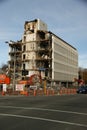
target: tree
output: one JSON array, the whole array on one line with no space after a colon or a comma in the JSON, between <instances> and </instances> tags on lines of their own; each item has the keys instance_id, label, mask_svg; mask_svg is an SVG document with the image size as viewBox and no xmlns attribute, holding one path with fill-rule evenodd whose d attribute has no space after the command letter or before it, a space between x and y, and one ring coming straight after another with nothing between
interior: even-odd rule
<instances>
[{"instance_id":1,"label":"tree","mask_svg":"<svg viewBox=\"0 0 87 130\"><path fill-rule=\"evenodd\" d=\"M6 74L8 70L8 65L6 64L2 64L1 71L2 73Z\"/></svg>"}]
</instances>

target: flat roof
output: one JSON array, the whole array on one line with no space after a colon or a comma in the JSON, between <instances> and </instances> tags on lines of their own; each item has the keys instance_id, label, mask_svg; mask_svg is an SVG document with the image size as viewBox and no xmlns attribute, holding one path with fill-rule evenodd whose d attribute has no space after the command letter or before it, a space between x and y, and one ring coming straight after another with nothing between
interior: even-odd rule
<instances>
[{"instance_id":1,"label":"flat roof","mask_svg":"<svg viewBox=\"0 0 87 130\"><path fill-rule=\"evenodd\" d=\"M77 50L76 48L71 45L61 38L56 35L50 31L48 32L53 35L68 45L74 49Z\"/></svg>"},{"instance_id":2,"label":"flat roof","mask_svg":"<svg viewBox=\"0 0 87 130\"><path fill-rule=\"evenodd\" d=\"M50 31L46 31L48 32L56 37L71 47L77 51L77 49L64 40ZM25 21L25 25L27 23L36 22L39 20L37 19L35 19L31 21Z\"/></svg>"}]
</instances>

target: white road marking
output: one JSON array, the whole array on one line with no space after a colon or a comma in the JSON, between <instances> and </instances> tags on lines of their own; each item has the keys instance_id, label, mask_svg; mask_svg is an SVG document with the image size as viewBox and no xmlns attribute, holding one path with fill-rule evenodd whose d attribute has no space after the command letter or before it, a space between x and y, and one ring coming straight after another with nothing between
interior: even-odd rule
<instances>
[{"instance_id":1,"label":"white road marking","mask_svg":"<svg viewBox=\"0 0 87 130\"><path fill-rule=\"evenodd\" d=\"M73 114L82 115L87 116L87 113L83 113L71 111L67 111L54 109L47 109L41 108L27 107L23 107L9 106L0 106L0 108L6 108L19 109L32 110L38 110L43 111L56 112L66 113Z\"/></svg>"},{"instance_id":2,"label":"white road marking","mask_svg":"<svg viewBox=\"0 0 87 130\"><path fill-rule=\"evenodd\" d=\"M83 124L75 123L63 121L57 120L48 119L44 118L35 117L27 116L20 115L6 114L0 113L0 116L4 116L13 117L22 118L29 119L38 120L50 122L58 123L70 125L78 126L82 127L86 127L87 129L87 125Z\"/></svg>"}]
</instances>

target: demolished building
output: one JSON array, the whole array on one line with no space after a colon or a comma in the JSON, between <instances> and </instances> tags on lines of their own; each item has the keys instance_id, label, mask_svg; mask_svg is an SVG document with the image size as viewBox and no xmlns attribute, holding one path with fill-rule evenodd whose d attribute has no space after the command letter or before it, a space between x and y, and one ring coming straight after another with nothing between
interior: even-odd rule
<instances>
[{"instance_id":1,"label":"demolished building","mask_svg":"<svg viewBox=\"0 0 87 130\"><path fill-rule=\"evenodd\" d=\"M46 77L46 79L52 81L64 83L66 84L67 82L69 83L73 83L74 79L74 78L78 78L78 53L77 49L72 46L62 39L53 33L49 31L48 32L47 26L44 22L39 19L36 19L32 21L26 21L24 25L24 31L23 36L21 41L20 41L9 43L9 64L10 72L13 74L15 70L15 74L21 75L19 77L19 79L17 76L17 80L24 79L25 77L29 77L33 75L33 74L40 75L43 81Z\"/></svg>"}]
</instances>

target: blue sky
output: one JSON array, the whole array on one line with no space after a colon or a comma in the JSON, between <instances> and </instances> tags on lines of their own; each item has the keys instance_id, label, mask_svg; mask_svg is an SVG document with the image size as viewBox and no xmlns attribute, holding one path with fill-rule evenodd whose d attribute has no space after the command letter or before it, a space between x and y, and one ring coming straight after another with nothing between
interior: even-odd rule
<instances>
[{"instance_id":1,"label":"blue sky","mask_svg":"<svg viewBox=\"0 0 87 130\"><path fill-rule=\"evenodd\" d=\"M39 18L45 22L48 26L48 31L51 31L58 36L73 46L78 50L79 58L79 66L82 67L87 68L87 0L0 0L0 66L8 61L8 46L5 42L5 41L9 41L11 40L16 41L21 39L24 31L24 25L25 21L29 21Z\"/></svg>"}]
</instances>

